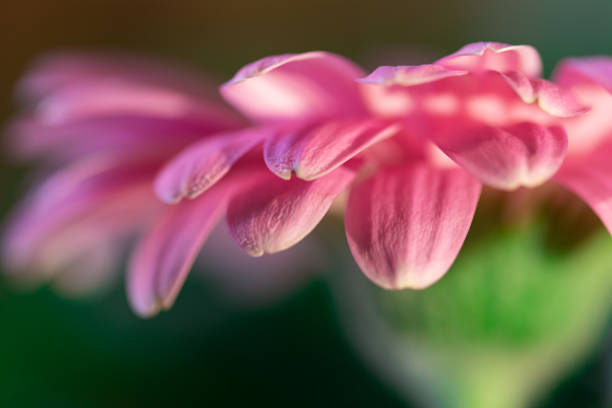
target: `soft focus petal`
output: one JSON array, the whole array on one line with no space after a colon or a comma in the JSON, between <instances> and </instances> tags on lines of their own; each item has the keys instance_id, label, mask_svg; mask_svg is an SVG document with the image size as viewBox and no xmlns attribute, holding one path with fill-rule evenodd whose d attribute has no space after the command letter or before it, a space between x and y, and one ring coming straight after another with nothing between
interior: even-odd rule
<instances>
[{"instance_id":1,"label":"soft focus petal","mask_svg":"<svg viewBox=\"0 0 612 408\"><path fill-rule=\"evenodd\" d=\"M3 259L8 264L9 269L20 270L37 257L37 252L44 246L55 245L57 250L47 252L56 258L63 257L63 253L71 252L86 244L85 240L112 234L119 230L129 229L143 221L159 205L151 191L150 180L159 164L131 162L120 164L108 157L98 157L83 160L58 171L44 180L24 201L12 217L3 241Z\"/></svg>"},{"instance_id":2,"label":"soft focus petal","mask_svg":"<svg viewBox=\"0 0 612 408\"><path fill-rule=\"evenodd\" d=\"M574 85L578 82L582 82L587 80L604 88L609 92L612 92L612 57L606 56L593 56L595 57L571 58L563 60L555 70L554 78L555 82L565 87L570 87Z\"/></svg>"},{"instance_id":3,"label":"soft focus petal","mask_svg":"<svg viewBox=\"0 0 612 408\"><path fill-rule=\"evenodd\" d=\"M456 52L437 61L436 64L440 65L449 69L462 70L473 72L479 72L491 70L500 72L517 71L531 77L535 77L540 75L542 67L541 59L536 49L527 45L514 45L492 42L478 42L466 45Z\"/></svg>"},{"instance_id":4,"label":"soft focus petal","mask_svg":"<svg viewBox=\"0 0 612 408\"><path fill-rule=\"evenodd\" d=\"M564 126L568 134L569 146L568 151L571 156L583 156L588 154L601 144L612 138L612 121L609 116L612 111L612 57L588 57L586 58L575 58L562 61L555 70L554 81L560 86L575 97L582 104L590 107L590 111L586 114L574 119L565 121Z\"/></svg>"},{"instance_id":5,"label":"soft focus petal","mask_svg":"<svg viewBox=\"0 0 612 408\"><path fill-rule=\"evenodd\" d=\"M433 138L439 148L466 170L479 178L485 183L500 189L511 190L521 186L534 187L546 181L558 170L563 161L567 147L567 136L561 127L546 127L528 123L522 123L507 127L484 127L466 128L460 134L452 133L443 138Z\"/></svg>"},{"instance_id":6,"label":"soft focus petal","mask_svg":"<svg viewBox=\"0 0 612 408\"><path fill-rule=\"evenodd\" d=\"M123 116L91 118L70 123L50 126L41 122L36 118L21 118L8 127L9 145L12 152L21 158L29 158L42 156L48 159L58 157L63 159L80 157L85 154L104 152L123 154L132 151L136 156L153 154L157 152L166 157L170 156L186 146L211 132L217 132L223 129L200 122L147 117Z\"/></svg>"},{"instance_id":7,"label":"soft focus petal","mask_svg":"<svg viewBox=\"0 0 612 408\"><path fill-rule=\"evenodd\" d=\"M415 164L384 170L352 188L348 201L345 224L349 246L359 266L370 279L382 287L390 289L422 289L432 284L445 274L455 259L469 230L480 192L480 182L461 169L438 169L425 164Z\"/></svg>"},{"instance_id":8,"label":"soft focus petal","mask_svg":"<svg viewBox=\"0 0 612 408\"><path fill-rule=\"evenodd\" d=\"M77 85L95 83L99 81L118 80L146 85L153 85L160 86L187 94L210 98L215 94L213 84L205 79L203 73L197 73L185 68L166 64L149 58L136 58L131 55L119 54L70 53L71 52L49 54L35 61L32 67L19 84L18 91L19 96L30 100L38 99L56 91Z\"/></svg>"},{"instance_id":9,"label":"soft focus petal","mask_svg":"<svg viewBox=\"0 0 612 408\"><path fill-rule=\"evenodd\" d=\"M159 198L166 203L175 203L184 198L194 198L209 188L228 172L233 164L255 146L263 141L272 132L270 128L256 128L216 135L190 146L167 164L158 175L155 181L155 190Z\"/></svg>"},{"instance_id":10,"label":"soft focus petal","mask_svg":"<svg viewBox=\"0 0 612 408\"><path fill-rule=\"evenodd\" d=\"M170 308L177 296L199 251L215 224L222 215L226 205L228 190L227 185L218 185L197 199L174 206L167 207L164 215L141 240L131 256L128 269L127 286L129 300L135 312L144 317L153 316L161 310Z\"/></svg>"},{"instance_id":11,"label":"soft focus petal","mask_svg":"<svg viewBox=\"0 0 612 408\"><path fill-rule=\"evenodd\" d=\"M354 177L355 171L345 166L337 169L327 175L310 182L297 179L285 181L265 171L253 175L248 188L233 197L228 206L227 220L230 231L235 241L244 251L253 256L260 256L266 253L273 253L286 249L295 244L311 232L323 217L336 197L347 187Z\"/></svg>"},{"instance_id":12,"label":"soft focus petal","mask_svg":"<svg viewBox=\"0 0 612 408\"><path fill-rule=\"evenodd\" d=\"M225 99L246 115L257 121L269 121L312 118L327 118L339 115L356 115L365 113L358 85L353 79L363 76L363 71L349 61L340 56L323 52L310 52L302 54L290 54L265 58L250 64L238 71L235 77L221 88L221 92Z\"/></svg>"},{"instance_id":13,"label":"soft focus petal","mask_svg":"<svg viewBox=\"0 0 612 408\"><path fill-rule=\"evenodd\" d=\"M582 115L588 111L588 107L582 104L572 95L557 85L548 81L541 79L532 79L519 72L508 72L502 75L507 82L524 102L529 104L536 103L545 112L556 117L567 118Z\"/></svg>"},{"instance_id":14,"label":"soft focus petal","mask_svg":"<svg viewBox=\"0 0 612 408\"><path fill-rule=\"evenodd\" d=\"M57 125L86 118L116 115L138 115L158 118L199 120L221 129L237 125L241 123L236 115L220 104L182 92L153 85L143 85L136 82L109 80L100 80L94 82L72 85L56 91L41 99L36 106L36 112L38 119L43 123L50 125Z\"/></svg>"},{"instance_id":15,"label":"soft focus petal","mask_svg":"<svg viewBox=\"0 0 612 408\"><path fill-rule=\"evenodd\" d=\"M312 180L327 174L373 144L390 137L398 132L399 126L388 121L373 119L359 120L348 119L342 120L329 121L312 126L305 126L279 131L275 136L268 139L264 146L264 158L270 170L283 179L290 179L293 172L300 178L306 180Z\"/></svg>"},{"instance_id":16,"label":"soft focus petal","mask_svg":"<svg viewBox=\"0 0 612 408\"><path fill-rule=\"evenodd\" d=\"M457 76L467 75L469 71L461 70L448 69L442 66L433 64L428 65L410 66L380 66L367 76L363 78L360 78L356 81L367 84L390 85L412 86L419 85L439 80L450 77Z\"/></svg>"},{"instance_id":17,"label":"soft focus petal","mask_svg":"<svg viewBox=\"0 0 612 408\"><path fill-rule=\"evenodd\" d=\"M612 235L612 159L612 144L607 143L588 155L577 160L572 161L564 165L555 177L555 179L581 197L594 211L602 221Z\"/></svg>"}]
</instances>

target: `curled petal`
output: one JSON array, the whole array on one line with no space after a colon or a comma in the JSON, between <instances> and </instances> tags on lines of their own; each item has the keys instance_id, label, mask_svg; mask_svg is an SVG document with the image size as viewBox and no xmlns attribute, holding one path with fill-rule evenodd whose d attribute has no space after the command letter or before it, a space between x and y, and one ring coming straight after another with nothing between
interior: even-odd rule
<instances>
[{"instance_id":1,"label":"curled petal","mask_svg":"<svg viewBox=\"0 0 612 408\"><path fill-rule=\"evenodd\" d=\"M286 181L272 175L266 171L254 175L247 188L234 196L229 203L227 214L227 222L233 238L243 250L252 256L260 256L266 253L273 253L287 249L301 240L312 231L323 217L336 197L348 186L355 176L354 169L343 166L324 176L310 182L297 179Z\"/></svg>"},{"instance_id":2,"label":"curled petal","mask_svg":"<svg viewBox=\"0 0 612 408\"><path fill-rule=\"evenodd\" d=\"M269 135L270 129L261 129L257 128L217 135L190 146L167 164L158 175L155 181L155 190L159 198L163 201L171 204L179 202L183 198L195 198L213 185L227 173L235 162L255 146L260 143Z\"/></svg>"},{"instance_id":3,"label":"curled petal","mask_svg":"<svg viewBox=\"0 0 612 408\"><path fill-rule=\"evenodd\" d=\"M449 69L439 65L429 64L430 65L408 66L383 66L379 67L366 77L358 79L358 82L367 84L413 86L428 83L450 77L457 76L467 75L469 71Z\"/></svg>"},{"instance_id":4,"label":"curled petal","mask_svg":"<svg viewBox=\"0 0 612 408\"><path fill-rule=\"evenodd\" d=\"M540 75L542 68L542 63L539 54L535 48L527 45L511 45L493 42L477 42L466 45L456 52L437 61L437 64L449 69L464 70L471 72L496 71L500 72L515 71L520 72L530 77L536 77Z\"/></svg>"},{"instance_id":5,"label":"curled petal","mask_svg":"<svg viewBox=\"0 0 612 408\"><path fill-rule=\"evenodd\" d=\"M374 119L360 120L344 120L329 121L320 125L308 126L279 132L273 137L268 139L264 146L264 156L267 165L275 174L284 179L288 180L293 172L300 178L306 180L313 180L329 173L368 147L397 133L400 125L386 121Z\"/></svg>"},{"instance_id":6,"label":"curled petal","mask_svg":"<svg viewBox=\"0 0 612 408\"><path fill-rule=\"evenodd\" d=\"M139 242L130 259L127 278L128 297L135 312L144 317L153 316L161 310L170 308L174 302L200 249L214 226L223 213L226 205L229 188L225 185L219 185L197 199L166 208L165 213L147 234Z\"/></svg>"},{"instance_id":7,"label":"curled petal","mask_svg":"<svg viewBox=\"0 0 612 408\"><path fill-rule=\"evenodd\" d=\"M330 117L335 115L358 114L365 113L358 85L353 79L363 76L363 71L349 61L339 56L323 52L310 52L302 54L290 54L265 58L250 64L240 70L233 79L221 87L221 92L225 99L248 116L257 121L270 121L279 120Z\"/></svg>"},{"instance_id":8,"label":"curled petal","mask_svg":"<svg viewBox=\"0 0 612 408\"><path fill-rule=\"evenodd\" d=\"M546 127L530 123L523 123L506 127L492 127L486 126L465 129L459 134L450 134L445 137L434 140L440 149L466 170L479 178L486 184L505 190L510 190L523 186L533 187L545 182L558 170L564 159L567 148L567 136L561 127Z\"/></svg>"},{"instance_id":9,"label":"curled petal","mask_svg":"<svg viewBox=\"0 0 612 408\"><path fill-rule=\"evenodd\" d=\"M345 222L347 238L351 251L359 266L368 277L377 284L387 289L422 289L432 284L444 275L455 259L467 234L474 214L481 188L479 181L461 169L438 169L423 163L384 170L352 188L348 202Z\"/></svg>"},{"instance_id":10,"label":"curled petal","mask_svg":"<svg viewBox=\"0 0 612 408\"><path fill-rule=\"evenodd\" d=\"M578 116L586 113L589 109L583 105L571 94L557 85L548 81L541 79L532 79L518 72L508 72L501 75L524 102L529 104L537 102L538 106L545 112L556 117L566 118Z\"/></svg>"}]
</instances>

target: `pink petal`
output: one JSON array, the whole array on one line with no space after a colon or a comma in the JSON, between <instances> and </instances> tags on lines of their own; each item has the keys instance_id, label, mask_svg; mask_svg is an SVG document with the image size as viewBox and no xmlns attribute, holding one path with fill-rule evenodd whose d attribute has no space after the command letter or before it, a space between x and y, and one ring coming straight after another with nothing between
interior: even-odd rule
<instances>
[{"instance_id":1,"label":"pink petal","mask_svg":"<svg viewBox=\"0 0 612 408\"><path fill-rule=\"evenodd\" d=\"M608 143L605 145L601 146L594 152L580 159L572 161L562 167L555 177L555 179L581 197L594 211L602 221L612 235L612 162L610 159L612 152L612 145Z\"/></svg>"},{"instance_id":2,"label":"pink petal","mask_svg":"<svg viewBox=\"0 0 612 408\"><path fill-rule=\"evenodd\" d=\"M327 118L339 115L356 115L365 113L358 85L353 79L363 76L363 72L354 64L340 56L323 52L310 52L302 54L291 54L265 58L250 64L238 71L235 77L221 88L221 92L225 99L245 114L256 121L272 121L292 119Z\"/></svg>"},{"instance_id":3,"label":"pink petal","mask_svg":"<svg viewBox=\"0 0 612 408\"><path fill-rule=\"evenodd\" d=\"M161 310L170 308L175 300L199 251L215 224L222 215L225 208L229 189L224 185L219 185L197 199L167 208L164 215L140 241L131 256L128 269L127 284L128 296L133 309L139 315L145 317L153 316Z\"/></svg>"},{"instance_id":4,"label":"pink petal","mask_svg":"<svg viewBox=\"0 0 612 408\"><path fill-rule=\"evenodd\" d=\"M380 171L370 178L352 188L348 201L345 221L347 238L352 253L364 273L377 284L387 289L422 289L432 284L444 275L455 259L468 232L476 207L481 187L479 181L460 169L438 169L425 164L414 164Z\"/></svg>"},{"instance_id":5,"label":"pink petal","mask_svg":"<svg viewBox=\"0 0 612 408\"><path fill-rule=\"evenodd\" d=\"M484 183L500 189L510 190L523 186L533 187L545 182L558 170L564 159L567 147L567 136L561 127L546 127L526 122L506 127L491 127L485 126L463 129L460 134L453 133L441 138L434 139L439 148L466 170L481 179Z\"/></svg>"},{"instance_id":6,"label":"pink petal","mask_svg":"<svg viewBox=\"0 0 612 408\"><path fill-rule=\"evenodd\" d=\"M68 157L78 157L83 154L98 153L102 151L123 153L127 151L132 151L139 155L159 152L168 157L193 142L212 132L224 131L225 127L220 128L211 123L196 122L187 120L177 120L162 118L130 116L120 115L100 118L91 118L58 125L50 125L42 123L36 118L24 118L11 124L8 129L10 147L15 154L28 158L39 156Z\"/></svg>"},{"instance_id":7,"label":"pink petal","mask_svg":"<svg viewBox=\"0 0 612 408\"><path fill-rule=\"evenodd\" d=\"M341 167L327 175L310 182L297 179L285 181L265 171L254 174L248 188L234 196L228 205L227 220L231 234L240 247L251 256L260 256L266 253L273 253L287 249L298 242L311 232L323 217L336 197L348 186L355 176L355 171L347 167Z\"/></svg>"},{"instance_id":8,"label":"pink petal","mask_svg":"<svg viewBox=\"0 0 612 408\"><path fill-rule=\"evenodd\" d=\"M437 61L436 64L449 69L462 70L466 70L472 72L481 72L490 70L499 72L516 71L520 72L530 77L536 77L540 75L542 67L541 59L536 49L530 46L524 45L519 45L515 46L501 43L489 42L478 42L466 45L456 52Z\"/></svg>"},{"instance_id":9,"label":"pink petal","mask_svg":"<svg viewBox=\"0 0 612 408\"><path fill-rule=\"evenodd\" d=\"M612 58L608 56L593 56L595 57L573 58L563 60L555 70L554 81L565 87L569 87L585 80L605 88L608 92L612 92Z\"/></svg>"},{"instance_id":10,"label":"pink petal","mask_svg":"<svg viewBox=\"0 0 612 408\"><path fill-rule=\"evenodd\" d=\"M165 64L159 61L146 58L135 58L131 55L123 54L54 53L45 56L34 63L31 69L19 84L19 95L27 99L38 99L53 92L76 85L95 83L101 81L118 80L145 85L155 85L192 95L197 95L208 99L215 95L213 83L205 80L203 75L181 67Z\"/></svg>"},{"instance_id":11,"label":"pink petal","mask_svg":"<svg viewBox=\"0 0 612 408\"><path fill-rule=\"evenodd\" d=\"M537 102L538 106L545 112L556 117L567 118L581 115L590 110L568 92L555 84L542 79L532 79L519 72L508 72L501 75L524 102L529 104Z\"/></svg>"},{"instance_id":12,"label":"pink petal","mask_svg":"<svg viewBox=\"0 0 612 408\"><path fill-rule=\"evenodd\" d=\"M272 130L268 128L255 128L240 131L217 135L190 146L167 164L158 175L155 181L155 190L159 198L166 203L176 203L185 197L194 198L212 186L228 172L234 163L255 146L264 140Z\"/></svg>"},{"instance_id":13,"label":"pink petal","mask_svg":"<svg viewBox=\"0 0 612 408\"><path fill-rule=\"evenodd\" d=\"M235 114L219 103L214 103L208 100L175 90L156 85L144 85L134 81L124 81L110 79L77 84L72 84L49 94L40 100L36 107L37 118L43 124L56 125L94 117L101 117L115 115L136 115L170 119L185 119L198 120L220 128L227 128L240 125L242 123Z\"/></svg>"},{"instance_id":14,"label":"pink petal","mask_svg":"<svg viewBox=\"0 0 612 408\"><path fill-rule=\"evenodd\" d=\"M134 228L157 209L159 205L151 191L150 181L158 165L150 163L128 163L120 164L108 158L98 157L80 161L58 171L43 181L23 203L11 218L11 223L5 234L3 244L3 257L11 269L20 270L36 258L38 251L44 246L55 245L56 258L64 257L63 253L72 253L87 244L87 240L98 239L119 230Z\"/></svg>"},{"instance_id":15,"label":"pink petal","mask_svg":"<svg viewBox=\"0 0 612 408\"><path fill-rule=\"evenodd\" d=\"M312 180L327 174L373 144L392 136L398 132L399 126L388 121L373 119L359 120L349 119L326 122L312 126L301 127L278 132L274 137L267 139L264 148L264 155L266 163L272 172L284 179L288 180L293 172L300 178L306 180Z\"/></svg>"},{"instance_id":16,"label":"pink petal","mask_svg":"<svg viewBox=\"0 0 612 408\"><path fill-rule=\"evenodd\" d=\"M450 77L467 75L469 71L448 69L442 66L433 64L428 65L410 66L381 66L376 69L366 77L358 79L358 82L367 84L390 85L412 86L419 85L439 80Z\"/></svg>"}]
</instances>

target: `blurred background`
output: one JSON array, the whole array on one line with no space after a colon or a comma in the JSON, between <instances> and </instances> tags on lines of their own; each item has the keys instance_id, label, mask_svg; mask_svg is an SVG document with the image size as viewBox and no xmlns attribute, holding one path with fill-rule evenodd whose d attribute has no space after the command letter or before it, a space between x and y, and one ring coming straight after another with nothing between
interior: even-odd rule
<instances>
[{"instance_id":1,"label":"blurred background","mask_svg":"<svg viewBox=\"0 0 612 408\"><path fill-rule=\"evenodd\" d=\"M126 302L121 278L107 291L85 299L64 299L45 287L30 291L18 290L0 278L0 407L243 406L365 406L388 407L419 406L368 366L353 346L326 275L333 274L335 265L312 266L312 279L291 292L267 302L245 302L220 289L217 281L190 277L174 308L149 321L134 317ZM14 85L33 58L53 50L118 50L153 56L201 69L222 81L228 79L242 65L265 55L313 50L340 52L371 70L380 63L391 64L404 62L416 55L442 56L469 42L483 40L534 45L542 54L547 75L561 57L612 53L612 1L541 0L377 1L310 0L305 2L273 0L176 1L158 0L3 1L0 14L0 40L3 55L0 67L0 122L5 122L17 108L13 102ZM537 402L537 407L611 407L612 345L609 329L597 334L596 345ZM22 182L29 167L13 162L5 151L0 166L0 213L4 216L24 190Z\"/></svg>"}]
</instances>

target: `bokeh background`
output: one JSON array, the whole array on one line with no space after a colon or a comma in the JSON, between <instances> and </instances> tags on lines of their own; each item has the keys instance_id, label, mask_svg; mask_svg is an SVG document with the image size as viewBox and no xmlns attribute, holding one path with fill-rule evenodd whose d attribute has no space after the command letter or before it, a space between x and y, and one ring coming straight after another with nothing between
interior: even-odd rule
<instances>
[{"instance_id":1,"label":"bokeh background","mask_svg":"<svg viewBox=\"0 0 612 408\"><path fill-rule=\"evenodd\" d=\"M396 390L377 377L358 356L342 328L325 274L334 272L322 270L308 284L269 303L253 305L238 302L207 280L190 277L174 309L152 320L141 320L130 314L121 279L111 289L87 299L65 300L44 287L31 291L19 291L0 278L0 407L244 406L363 406L392 407L411 406ZM612 53L612 2L608 0L513 0L404 1L376 0L245 1L89 0L3 0L0 9L0 122L4 122L16 110L12 97L15 83L34 57L55 50L117 50L149 55L190 65L225 81L239 66L265 55L321 49L341 53L371 69L380 61L397 64L416 55L444 55L468 42L482 40L532 44L541 51L547 74L561 57ZM537 407L603 407L611 405L612 345L609 329L586 359L538 403ZM28 166L17 164L3 151L0 173L0 213L3 217L23 190L22 180Z\"/></svg>"}]
</instances>

